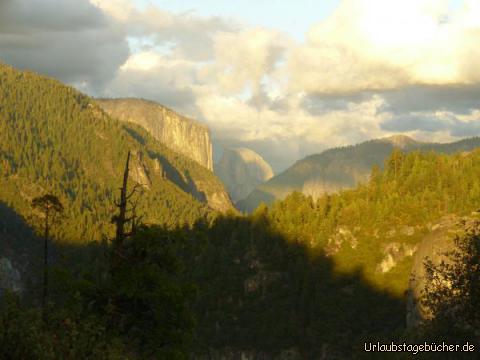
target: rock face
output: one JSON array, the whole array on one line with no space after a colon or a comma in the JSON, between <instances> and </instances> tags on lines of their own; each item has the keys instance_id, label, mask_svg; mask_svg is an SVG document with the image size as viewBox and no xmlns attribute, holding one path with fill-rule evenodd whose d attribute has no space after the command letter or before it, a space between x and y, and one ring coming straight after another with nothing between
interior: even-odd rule
<instances>
[{"instance_id":1,"label":"rock face","mask_svg":"<svg viewBox=\"0 0 480 360\"><path fill-rule=\"evenodd\" d=\"M193 164L202 170L203 174L196 174L185 169L177 168L173 167L164 157L155 158L151 158L146 154L141 151L132 150L130 164L130 178L136 183L148 191L154 187L155 181L169 181L175 184L187 193L188 193L201 202L207 203L210 208L223 212L234 209L232 202L221 182L215 175L196 164Z\"/></svg>"},{"instance_id":2,"label":"rock face","mask_svg":"<svg viewBox=\"0 0 480 360\"><path fill-rule=\"evenodd\" d=\"M428 310L420 302L425 284L425 261L428 257L436 266L443 261L449 261L445 253L452 251L455 245L454 240L455 235L461 228L462 223L460 218L454 215L450 215L443 218L436 224L430 227L432 231L421 241L414 256L411 273L411 278L409 286L409 292L407 304L407 327L416 326L429 316Z\"/></svg>"},{"instance_id":3,"label":"rock face","mask_svg":"<svg viewBox=\"0 0 480 360\"><path fill-rule=\"evenodd\" d=\"M395 267L399 262L405 258L413 255L417 249L416 245L410 245L405 243L401 243L393 242L394 243L389 243L383 246L383 258L381 262L377 265L376 271L381 273L385 273L389 271Z\"/></svg>"},{"instance_id":4,"label":"rock face","mask_svg":"<svg viewBox=\"0 0 480 360\"><path fill-rule=\"evenodd\" d=\"M96 101L99 106L112 117L125 122L131 122L140 125L150 132L155 138L173 150L178 152L194 160L213 172L213 153L209 130L206 126L195 121L180 115L169 109L155 102L138 99L100 99Z\"/></svg>"},{"instance_id":5,"label":"rock face","mask_svg":"<svg viewBox=\"0 0 480 360\"><path fill-rule=\"evenodd\" d=\"M319 154L311 155L297 162L282 173L278 174L268 181L259 185L244 199L237 204L240 210L252 211L262 202L269 204L278 199L283 199L291 192L298 191L316 198L326 193L330 193L349 188L353 188L360 183L368 181L373 165L383 167L385 161L394 149L398 148L405 152L417 150L447 153L469 151L480 146L480 138L471 138L448 144L429 143L419 142L402 134L385 138L368 141L352 146L330 149Z\"/></svg>"},{"instance_id":6,"label":"rock face","mask_svg":"<svg viewBox=\"0 0 480 360\"><path fill-rule=\"evenodd\" d=\"M8 258L2 257L0 260L0 295L2 290L9 290L15 292L20 292L23 290L23 286L21 276L19 271L13 266L12 262Z\"/></svg>"},{"instance_id":7,"label":"rock face","mask_svg":"<svg viewBox=\"0 0 480 360\"><path fill-rule=\"evenodd\" d=\"M358 245L358 240L354 235L351 230L344 226L339 226L336 230L332 236L328 240L327 246L325 248L325 254L328 256L332 256L339 252L343 245L346 244L352 248L352 249L356 249Z\"/></svg>"},{"instance_id":8,"label":"rock face","mask_svg":"<svg viewBox=\"0 0 480 360\"><path fill-rule=\"evenodd\" d=\"M273 177L273 172L270 166L260 155L249 149L245 148L225 149L222 159L215 166L215 173L224 183L233 201L235 202L244 198L258 185L268 180Z\"/></svg>"},{"instance_id":9,"label":"rock face","mask_svg":"<svg viewBox=\"0 0 480 360\"><path fill-rule=\"evenodd\" d=\"M132 160L131 158L132 163L130 171L130 177L137 183L147 189L150 189L152 183L149 174L149 170L144 161L144 157L143 152L137 151L132 152ZM160 165L158 159L155 163L155 171Z\"/></svg>"}]
</instances>

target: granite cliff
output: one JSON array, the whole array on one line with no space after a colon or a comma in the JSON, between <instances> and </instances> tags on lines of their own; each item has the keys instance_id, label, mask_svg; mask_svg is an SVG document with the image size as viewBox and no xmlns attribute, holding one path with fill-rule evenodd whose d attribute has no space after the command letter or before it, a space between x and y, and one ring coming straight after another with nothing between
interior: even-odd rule
<instances>
[{"instance_id":1,"label":"granite cliff","mask_svg":"<svg viewBox=\"0 0 480 360\"><path fill-rule=\"evenodd\" d=\"M222 183L212 172L197 162L165 145L140 125L130 122L122 122L111 117L96 104L95 100L55 80L30 72L17 70L0 64L0 80L2 87L0 94L0 201L24 218L31 226L36 220L31 208L32 199L46 193L54 194L64 203L65 215L57 234L51 235L67 242L79 243L111 236L112 205L115 200L125 164L127 152L132 152L130 178L143 187L137 210L145 223L173 227L190 224L217 211L226 211L234 208ZM0 259L4 257L15 267L16 259L8 254L3 255L0 251ZM10 270L10 264L4 260L3 269ZM209 133L205 128L204 135Z\"/></svg>"},{"instance_id":2,"label":"granite cliff","mask_svg":"<svg viewBox=\"0 0 480 360\"><path fill-rule=\"evenodd\" d=\"M225 185L233 201L237 201L243 199L258 185L272 178L274 174L270 166L260 155L249 149L245 148L234 148L225 150L221 159L215 166L215 172Z\"/></svg>"},{"instance_id":3,"label":"granite cliff","mask_svg":"<svg viewBox=\"0 0 480 360\"><path fill-rule=\"evenodd\" d=\"M432 318L431 311L421 301L423 296L426 283L426 272L425 263L428 258L436 267L442 262L452 265L452 258L448 254L456 249L455 240L455 236L460 236L467 229L474 230L478 235L479 229L480 212L472 212L471 216L466 217L462 217L452 214L445 216L436 224L431 228L431 232L425 236L419 244L413 260L410 279L407 306L407 326L412 327L420 325L424 320Z\"/></svg>"},{"instance_id":4,"label":"granite cliff","mask_svg":"<svg viewBox=\"0 0 480 360\"><path fill-rule=\"evenodd\" d=\"M126 98L124 99L99 99L95 101L100 107L112 117L116 118L121 121L135 123L143 127L152 134L154 138L161 142L173 150L182 154L202 165L208 169L213 171L213 153L209 130L206 126L183 116L155 102L140 99Z\"/></svg>"}]
</instances>

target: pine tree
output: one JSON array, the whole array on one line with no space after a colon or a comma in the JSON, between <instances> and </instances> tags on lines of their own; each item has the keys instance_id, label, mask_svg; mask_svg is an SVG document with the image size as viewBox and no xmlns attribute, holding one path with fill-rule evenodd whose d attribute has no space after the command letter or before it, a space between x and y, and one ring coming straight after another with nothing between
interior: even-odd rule
<instances>
[{"instance_id":1,"label":"pine tree","mask_svg":"<svg viewBox=\"0 0 480 360\"><path fill-rule=\"evenodd\" d=\"M41 304L44 320L46 316L46 302L48 298L48 245L51 226L58 220L58 216L64 211L63 205L57 197L51 194L47 194L43 196L34 198L32 201L32 207L40 211L44 218L44 252L43 257L44 261L43 268L43 282Z\"/></svg>"}]
</instances>

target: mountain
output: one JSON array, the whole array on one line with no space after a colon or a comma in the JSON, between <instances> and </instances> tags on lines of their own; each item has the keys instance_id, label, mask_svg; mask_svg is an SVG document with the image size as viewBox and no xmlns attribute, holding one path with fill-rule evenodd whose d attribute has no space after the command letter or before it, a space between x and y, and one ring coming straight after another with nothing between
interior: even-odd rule
<instances>
[{"instance_id":1,"label":"mountain","mask_svg":"<svg viewBox=\"0 0 480 360\"><path fill-rule=\"evenodd\" d=\"M480 138L472 138L446 144L420 142L404 135L398 135L391 137L367 141L356 145L330 149L319 154L311 155L297 162L282 173L275 176L267 182L261 184L244 199L238 202L236 206L245 211L252 211L262 202L270 204L276 200L285 198L291 192L298 191L316 198L325 193L331 193L343 189L354 188L357 184L368 181L373 165L383 168L385 160L395 148L408 152L417 150L426 151L434 151L440 153L453 153L459 151L469 151L480 146Z\"/></svg>"},{"instance_id":2,"label":"mountain","mask_svg":"<svg viewBox=\"0 0 480 360\"><path fill-rule=\"evenodd\" d=\"M215 166L215 173L224 183L232 199L236 201L243 199L258 185L272 178L274 174L270 166L260 155L249 149L245 148L234 148L225 150L221 159Z\"/></svg>"},{"instance_id":3,"label":"mountain","mask_svg":"<svg viewBox=\"0 0 480 360\"><path fill-rule=\"evenodd\" d=\"M204 125L191 119L185 117L155 102L139 99L128 98L124 99L100 99L95 101L108 115L121 121L134 123L140 125L150 132L156 139L175 151L194 160L209 170L213 171L213 156L212 145L208 128Z\"/></svg>"},{"instance_id":4,"label":"mountain","mask_svg":"<svg viewBox=\"0 0 480 360\"><path fill-rule=\"evenodd\" d=\"M199 332L202 348L223 349L225 354L236 351L236 356L254 359L371 359L373 354L363 354L365 339L405 340L406 320L412 321L412 300L418 299L418 291L425 282L420 277L412 284L412 273L420 275L417 271L422 267L426 256L433 260L440 259L435 253L450 250L444 244L453 240L456 234L449 231L467 219L479 226L479 213L472 217L480 202L480 148L467 153L461 152L449 155L426 151L403 153L395 150L387 159L383 170L373 170L369 181L354 188L314 199L299 192L294 192L270 206L260 206L250 215L216 220L208 236L211 246L191 269L203 269L195 274L198 287L203 290L196 316L201 327ZM466 148L470 140L449 148ZM420 340L430 339L421 328Z\"/></svg>"},{"instance_id":5,"label":"mountain","mask_svg":"<svg viewBox=\"0 0 480 360\"><path fill-rule=\"evenodd\" d=\"M138 198L138 212L144 222L164 225L170 227L191 223L215 210L224 211L234 208L221 182L208 169L187 157L170 149L154 138L139 125L121 122L111 117L102 110L94 100L59 82L30 72L22 71L0 64L0 177L0 201L33 224L36 217L30 206L32 198L47 193L52 193L59 197L66 209L56 237L70 241L86 241L110 235L112 231L110 220L115 209L113 200L117 197L128 150L132 152L130 183L136 182L142 185L143 192Z\"/></svg>"}]
</instances>

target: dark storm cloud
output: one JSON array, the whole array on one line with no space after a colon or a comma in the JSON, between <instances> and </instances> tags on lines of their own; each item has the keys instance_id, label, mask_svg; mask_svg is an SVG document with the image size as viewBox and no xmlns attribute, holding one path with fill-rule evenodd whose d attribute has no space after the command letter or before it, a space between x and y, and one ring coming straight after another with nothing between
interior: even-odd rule
<instances>
[{"instance_id":1,"label":"dark storm cloud","mask_svg":"<svg viewBox=\"0 0 480 360\"><path fill-rule=\"evenodd\" d=\"M414 114L403 114L394 117L381 124L382 130L394 132L405 132L418 130L428 132L434 132L448 130L450 129L458 123L457 119L453 117L449 117L446 119L440 119L432 115Z\"/></svg>"},{"instance_id":2,"label":"dark storm cloud","mask_svg":"<svg viewBox=\"0 0 480 360\"><path fill-rule=\"evenodd\" d=\"M395 132L421 131L434 133L440 131L447 131L451 136L458 137L462 137L475 136L480 134L480 118L467 122L461 121L452 114L446 116L438 117L434 115L416 114L404 114L395 117L381 124L381 129L386 131Z\"/></svg>"},{"instance_id":3,"label":"dark storm cloud","mask_svg":"<svg viewBox=\"0 0 480 360\"><path fill-rule=\"evenodd\" d=\"M385 104L379 109L380 113L385 112L389 112L399 115L413 113L439 111L447 111L459 114L468 114L474 109L480 108L480 85L445 85L441 86L427 85L419 86L402 87L398 89L378 91L365 91L349 94L344 94L340 95L336 94L331 95L310 93L303 98L302 106L308 113L315 116L338 110L347 110L349 105L361 103L370 99L376 94L385 100Z\"/></svg>"},{"instance_id":4,"label":"dark storm cloud","mask_svg":"<svg viewBox=\"0 0 480 360\"><path fill-rule=\"evenodd\" d=\"M0 3L0 33L30 33L38 31L78 31L89 28L96 28L104 26L108 23L102 13L88 1L56 0L2 0Z\"/></svg>"},{"instance_id":5,"label":"dark storm cloud","mask_svg":"<svg viewBox=\"0 0 480 360\"><path fill-rule=\"evenodd\" d=\"M100 89L105 83L114 77L120 65L125 62L129 54L129 48L122 29L118 26L99 9L86 0L5 0L0 2L0 60L19 68L32 70L92 90Z\"/></svg>"},{"instance_id":6,"label":"dark storm cloud","mask_svg":"<svg viewBox=\"0 0 480 360\"><path fill-rule=\"evenodd\" d=\"M386 100L386 105L380 110L399 114L413 112L424 112L441 110L453 112L459 114L467 114L473 109L480 108L480 85L446 86L413 86L384 92L380 95Z\"/></svg>"}]
</instances>

